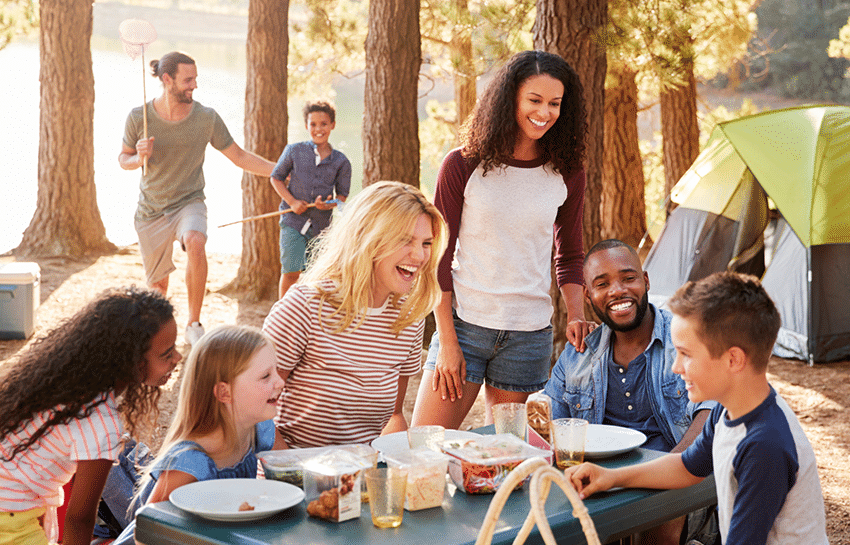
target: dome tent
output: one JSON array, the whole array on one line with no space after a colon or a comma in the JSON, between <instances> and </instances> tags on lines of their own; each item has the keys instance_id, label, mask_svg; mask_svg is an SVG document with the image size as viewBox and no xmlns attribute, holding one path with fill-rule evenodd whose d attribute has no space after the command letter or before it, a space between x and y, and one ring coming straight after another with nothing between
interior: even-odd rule
<instances>
[{"instance_id":1,"label":"dome tent","mask_svg":"<svg viewBox=\"0 0 850 545\"><path fill-rule=\"evenodd\" d=\"M717 124L702 152L674 188L670 197L677 205L643 264L651 279L651 301L662 306L682 283L728 269L758 275L779 309L783 324L774 351L778 356L803 359L811 363L850 359L850 164L850 107L822 105L773 110ZM771 218L771 200L777 213Z\"/></svg>"}]
</instances>

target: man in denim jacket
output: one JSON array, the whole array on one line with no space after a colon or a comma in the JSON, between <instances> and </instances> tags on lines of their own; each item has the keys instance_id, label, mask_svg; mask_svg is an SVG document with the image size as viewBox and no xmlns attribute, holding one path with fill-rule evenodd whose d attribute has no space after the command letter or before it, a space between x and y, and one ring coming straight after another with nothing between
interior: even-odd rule
<instances>
[{"instance_id":1,"label":"man in denim jacket","mask_svg":"<svg viewBox=\"0 0 850 545\"><path fill-rule=\"evenodd\" d=\"M649 280L634 249L620 240L601 241L587 252L584 263L585 297L602 323L585 338L586 350L578 353L570 344L564 349L553 370L544 391L552 398L552 418L582 418L593 424L608 424L640 430L648 437L643 447L666 452L683 451L699 434L714 402L695 404L689 402L684 381L671 370L676 354L670 335L671 314L648 303ZM659 543L679 543L685 517L651 530L656 532L652 537Z\"/></svg>"}]
</instances>

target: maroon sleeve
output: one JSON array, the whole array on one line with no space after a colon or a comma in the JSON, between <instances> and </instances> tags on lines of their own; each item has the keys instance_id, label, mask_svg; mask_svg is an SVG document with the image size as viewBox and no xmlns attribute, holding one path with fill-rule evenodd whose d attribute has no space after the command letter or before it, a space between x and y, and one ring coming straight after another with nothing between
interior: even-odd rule
<instances>
[{"instance_id":1,"label":"maroon sleeve","mask_svg":"<svg viewBox=\"0 0 850 545\"><path fill-rule=\"evenodd\" d=\"M569 283L583 285L583 214L586 177L585 170L581 169L564 177L568 192L567 199L558 210L554 226L555 254L555 268L558 287Z\"/></svg>"},{"instance_id":2,"label":"maroon sleeve","mask_svg":"<svg viewBox=\"0 0 850 545\"><path fill-rule=\"evenodd\" d=\"M437 177L434 204L443 215L448 227L448 245L438 267L438 280L442 291L446 292L453 291L451 268L454 257L464 201L464 192L468 181L477 164L463 158L459 148L450 152L444 159Z\"/></svg>"}]
</instances>

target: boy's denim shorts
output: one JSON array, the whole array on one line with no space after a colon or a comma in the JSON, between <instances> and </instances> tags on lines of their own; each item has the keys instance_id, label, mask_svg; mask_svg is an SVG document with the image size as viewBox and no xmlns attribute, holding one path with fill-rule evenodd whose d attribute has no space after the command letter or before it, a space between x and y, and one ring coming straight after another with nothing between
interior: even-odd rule
<instances>
[{"instance_id":1,"label":"boy's denim shorts","mask_svg":"<svg viewBox=\"0 0 850 545\"><path fill-rule=\"evenodd\" d=\"M500 390L520 392L536 392L544 387L549 377L553 344L552 325L538 331L506 331L490 329L465 322L453 313L455 330L466 362L466 380L476 384L485 383ZM434 371L439 347L438 334L435 332L432 338L424 368Z\"/></svg>"},{"instance_id":2,"label":"boy's denim shorts","mask_svg":"<svg viewBox=\"0 0 850 545\"><path fill-rule=\"evenodd\" d=\"M297 231L297 230L287 225L280 225L280 250L281 272L284 273L299 272L303 271L310 254L311 239Z\"/></svg>"}]
</instances>

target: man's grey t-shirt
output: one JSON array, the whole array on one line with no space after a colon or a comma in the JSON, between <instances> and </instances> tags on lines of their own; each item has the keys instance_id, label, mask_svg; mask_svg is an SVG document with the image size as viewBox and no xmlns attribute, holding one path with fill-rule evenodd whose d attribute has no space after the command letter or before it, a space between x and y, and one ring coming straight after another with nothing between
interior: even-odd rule
<instances>
[{"instance_id":1,"label":"man's grey t-shirt","mask_svg":"<svg viewBox=\"0 0 850 545\"><path fill-rule=\"evenodd\" d=\"M184 119L174 122L165 120L156 112L152 101L147 104L148 136L154 138L154 154L148 159L147 172L141 177L139 202L135 216L136 221L149 221L181 208L193 200L203 200L205 183L202 169L207 143L220 151L230 146L234 141L222 119L214 110L194 101L192 111ZM142 106L132 109L127 118L123 140L125 145L134 149L137 141L144 136Z\"/></svg>"}]
</instances>

